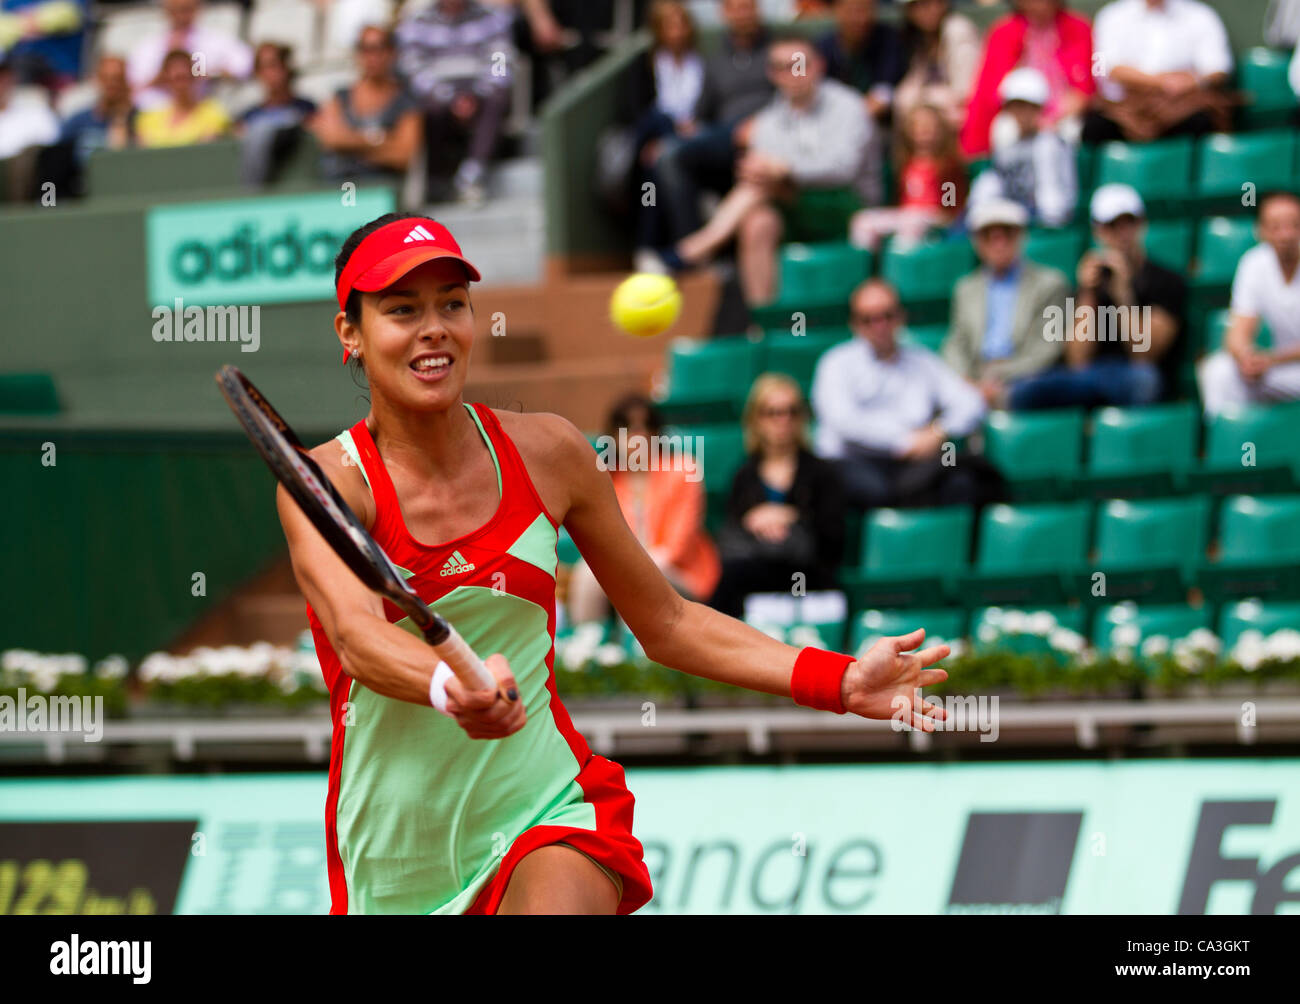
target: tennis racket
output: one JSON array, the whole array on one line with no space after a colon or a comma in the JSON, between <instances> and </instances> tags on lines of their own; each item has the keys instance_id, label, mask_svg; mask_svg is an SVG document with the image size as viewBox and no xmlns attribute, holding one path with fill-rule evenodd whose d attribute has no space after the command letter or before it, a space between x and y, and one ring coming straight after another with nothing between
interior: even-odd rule
<instances>
[{"instance_id":1,"label":"tennis racket","mask_svg":"<svg viewBox=\"0 0 1300 1004\"><path fill-rule=\"evenodd\" d=\"M367 587L393 603L410 617L425 639L467 688L474 690L496 690L496 679L450 624L423 602L367 531L287 423L237 367L227 364L216 373L216 381L225 399L269 468L331 547Z\"/></svg>"}]
</instances>

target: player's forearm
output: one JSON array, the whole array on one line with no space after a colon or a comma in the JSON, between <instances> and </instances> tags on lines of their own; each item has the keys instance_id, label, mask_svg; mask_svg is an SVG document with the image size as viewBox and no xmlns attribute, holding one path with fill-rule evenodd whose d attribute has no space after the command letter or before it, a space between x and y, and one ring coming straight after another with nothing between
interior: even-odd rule
<instances>
[{"instance_id":1,"label":"player's forearm","mask_svg":"<svg viewBox=\"0 0 1300 1004\"><path fill-rule=\"evenodd\" d=\"M386 620L365 612L357 612L339 620L333 642L343 670L368 689L387 697L425 706L430 704L430 681L439 660L436 652L420 639Z\"/></svg>"},{"instance_id":2,"label":"player's forearm","mask_svg":"<svg viewBox=\"0 0 1300 1004\"><path fill-rule=\"evenodd\" d=\"M748 625L700 603L682 599L679 615L662 637L646 645L647 656L662 665L697 676L764 693L789 697L791 673L800 650L776 640Z\"/></svg>"}]
</instances>

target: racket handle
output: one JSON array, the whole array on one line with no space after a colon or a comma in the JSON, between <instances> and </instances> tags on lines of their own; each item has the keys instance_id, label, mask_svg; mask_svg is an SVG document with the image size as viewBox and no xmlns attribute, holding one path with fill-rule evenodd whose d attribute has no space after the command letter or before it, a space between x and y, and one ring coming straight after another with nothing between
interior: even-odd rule
<instances>
[{"instance_id":1,"label":"racket handle","mask_svg":"<svg viewBox=\"0 0 1300 1004\"><path fill-rule=\"evenodd\" d=\"M452 627L449 635L436 645L436 652L449 666L463 685L474 690L495 690L497 686L496 679L456 630Z\"/></svg>"}]
</instances>

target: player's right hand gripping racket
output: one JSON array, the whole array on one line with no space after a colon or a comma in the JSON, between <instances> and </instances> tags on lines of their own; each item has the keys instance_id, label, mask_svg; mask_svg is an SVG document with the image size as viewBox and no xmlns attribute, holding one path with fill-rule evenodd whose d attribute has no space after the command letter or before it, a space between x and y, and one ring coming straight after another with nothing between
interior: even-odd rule
<instances>
[{"instance_id":1,"label":"player's right hand gripping racket","mask_svg":"<svg viewBox=\"0 0 1300 1004\"><path fill-rule=\"evenodd\" d=\"M496 690L496 679L450 624L423 602L361 523L286 422L238 368L226 364L215 377L225 399L269 468L332 548L364 584L407 613L429 643L468 689L475 690Z\"/></svg>"}]
</instances>

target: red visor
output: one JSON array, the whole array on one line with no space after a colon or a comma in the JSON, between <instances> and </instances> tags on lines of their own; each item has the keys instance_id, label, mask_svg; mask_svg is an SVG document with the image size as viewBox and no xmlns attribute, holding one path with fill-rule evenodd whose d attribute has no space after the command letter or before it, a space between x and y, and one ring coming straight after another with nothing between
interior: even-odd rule
<instances>
[{"instance_id":1,"label":"red visor","mask_svg":"<svg viewBox=\"0 0 1300 1004\"><path fill-rule=\"evenodd\" d=\"M448 257L463 263L471 281L482 281L479 272L463 255L459 246L446 227L428 218L409 217L388 224L367 236L352 254L342 272L337 287L337 296L340 310L344 310L349 293L354 290L370 292L382 290L419 265L437 258Z\"/></svg>"}]
</instances>

